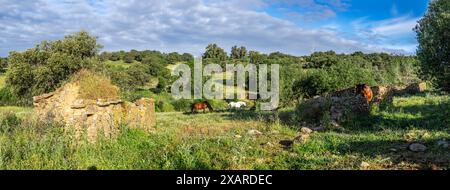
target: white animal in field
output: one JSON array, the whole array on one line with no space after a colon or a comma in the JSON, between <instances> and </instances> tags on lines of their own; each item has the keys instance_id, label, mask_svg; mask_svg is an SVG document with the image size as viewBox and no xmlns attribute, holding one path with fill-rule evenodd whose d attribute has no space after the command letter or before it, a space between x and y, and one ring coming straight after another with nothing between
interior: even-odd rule
<instances>
[{"instance_id":1,"label":"white animal in field","mask_svg":"<svg viewBox=\"0 0 450 190\"><path fill-rule=\"evenodd\" d=\"M230 102L228 105L230 109L238 109L247 107L247 106L246 102Z\"/></svg>"}]
</instances>

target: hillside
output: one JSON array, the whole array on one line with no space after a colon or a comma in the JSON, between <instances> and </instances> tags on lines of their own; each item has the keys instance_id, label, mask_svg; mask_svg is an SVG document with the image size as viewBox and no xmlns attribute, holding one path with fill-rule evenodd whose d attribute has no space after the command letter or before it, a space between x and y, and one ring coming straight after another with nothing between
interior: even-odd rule
<instances>
[{"instance_id":1,"label":"hillside","mask_svg":"<svg viewBox=\"0 0 450 190\"><path fill-rule=\"evenodd\" d=\"M155 133L147 134L139 130L124 130L115 141L104 140L96 144L82 144L77 148L67 145L70 141L62 134L63 130L56 125L46 126L31 123L30 127L13 127L21 123L10 122L11 128L9 132L2 130L0 134L0 149L11 154L0 154L0 169L7 169L168 169L449 169L450 149L442 147L439 142L444 139L450 139L450 131L446 125L449 121L450 99L448 95L427 94L395 97L392 105L385 107L375 107L370 117L360 119L345 125L346 131L332 130L311 134L309 138L288 147L285 143L299 136L298 126L289 122L289 118L293 113L289 110L280 111L279 115L268 113L256 113L248 111L209 113L205 114L185 114L177 112L157 114L157 127ZM410 142L421 142L427 147L427 152L415 153L406 148ZM11 115L9 121L15 121Z\"/></svg>"}]
</instances>

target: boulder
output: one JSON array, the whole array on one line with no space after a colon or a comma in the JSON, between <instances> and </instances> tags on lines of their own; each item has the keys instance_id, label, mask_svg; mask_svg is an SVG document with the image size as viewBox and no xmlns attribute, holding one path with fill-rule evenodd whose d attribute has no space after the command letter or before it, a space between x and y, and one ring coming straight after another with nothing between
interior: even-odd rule
<instances>
[{"instance_id":1,"label":"boulder","mask_svg":"<svg viewBox=\"0 0 450 190\"><path fill-rule=\"evenodd\" d=\"M411 143L408 147L409 150L415 152L423 152L427 150L427 147L424 145L420 143Z\"/></svg>"},{"instance_id":2,"label":"boulder","mask_svg":"<svg viewBox=\"0 0 450 190\"><path fill-rule=\"evenodd\" d=\"M254 130L250 130L246 133L249 135L262 135L263 133L257 130L253 129Z\"/></svg>"}]
</instances>

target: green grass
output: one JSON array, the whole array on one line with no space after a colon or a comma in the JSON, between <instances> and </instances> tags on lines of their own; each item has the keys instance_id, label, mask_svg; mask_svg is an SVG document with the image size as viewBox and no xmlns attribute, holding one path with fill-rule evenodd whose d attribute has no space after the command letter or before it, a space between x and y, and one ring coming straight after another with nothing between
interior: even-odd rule
<instances>
[{"instance_id":1,"label":"green grass","mask_svg":"<svg viewBox=\"0 0 450 190\"><path fill-rule=\"evenodd\" d=\"M2 106L4 107L0 107L0 115L4 115L10 113L15 113L18 117L23 118L25 118L31 115L32 115L33 109L30 107L25 107L7 106Z\"/></svg>"},{"instance_id":2,"label":"green grass","mask_svg":"<svg viewBox=\"0 0 450 190\"><path fill-rule=\"evenodd\" d=\"M138 63L137 61L133 61L133 63L126 63L122 60L116 61L112 61L108 60L104 62L106 63L105 64L111 67L119 69L124 69L129 68L132 64L137 63Z\"/></svg>"},{"instance_id":3,"label":"green grass","mask_svg":"<svg viewBox=\"0 0 450 190\"><path fill-rule=\"evenodd\" d=\"M296 143L292 148L286 148L278 143L283 140L291 140L297 136L299 125L291 122L292 114L289 110L278 113L256 113L248 111L197 114L169 113L158 113L156 130L149 135L139 130L125 128L116 139L108 140L104 139L95 144L84 142L74 143L58 125L49 125L25 120L18 126L2 127L0 131L0 169L7 169L211 169L427 169L431 168L450 169L450 150L436 146L439 139L450 139L449 117L450 103L450 96L426 94L406 97L395 97L393 103L374 108L371 116L357 119L344 125L346 132L342 133L331 130L312 134L310 139L303 143ZM413 153L404 148L411 142L422 142L429 148L425 153ZM252 128L260 131L264 134L257 136L247 134ZM2 108L1 110L13 110L21 108Z\"/></svg>"},{"instance_id":4,"label":"green grass","mask_svg":"<svg viewBox=\"0 0 450 190\"><path fill-rule=\"evenodd\" d=\"M6 84L5 85L6 77L5 75L0 73L0 89L4 87Z\"/></svg>"}]
</instances>

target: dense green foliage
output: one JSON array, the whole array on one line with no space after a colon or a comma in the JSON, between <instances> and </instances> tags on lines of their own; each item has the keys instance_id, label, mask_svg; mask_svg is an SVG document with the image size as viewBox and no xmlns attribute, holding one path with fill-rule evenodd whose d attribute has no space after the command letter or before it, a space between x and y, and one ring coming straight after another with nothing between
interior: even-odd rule
<instances>
[{"instance_id":1,"label":"dense green foliage","mask_svg":"<svg viewBox=\"0 0 450 190\"><path fill-rule=\"evenodd\" d=\"M206 48L206 50L204 54L203 53L203 58L206 59L213 59L217 61L223 61L227 59L228 58L227 54L224 49L223 49L216 44L209 44Z\"/></svg>"},{"instance_id":2,"label":"dense green foliage","mask_svg":"<svg viewBox=\"0 0 450 190\"><path fill-rule=\"evenodd\" d=\"M428 11L419 22L415 29L419 43L417 54L422 64L423 78L431 80L437 84L437 86L447 91L450 91L450 1L446 0L434 0L429 3Z\"/></svg>"},{"instance_id":3,"label":"dense green foliage","mask_svg":"<svg viewBox=\"0 0 450 190\"><path fill-rule=\"evenodd\" d=\"M4 72L6 69L8 65L8 63L7 58L4 58L0 57L0 73Z\"/></svg>"},{"instance_id":4,"label":"dense green foliage","mask_svg":"<svg viewBox=\"0 0 450 190\"><path fill-rule=\"evenodd\" d=\"M385 54L365 54L337 55L332 52L325 52L325 56L319 59L318 54L324 53L317 53L303 58L308 61L304 63L303 72L295 71L299 70L297 64L291 64L283 65L286 75L284 80L293 80L293 82L282 85L282 92L281 96L284 102L295 101L299 98L310 98L314 96L355 86L357 84L367 84L372 86L379 85L404 85L419 81L417 75L418 63L415 57L411 56L397 56ZM291 76L293 71L295 76Z\"/></svg>"},{"instance_id":5,"label":"dense green foliage","mask_svg":"<svg viewBox=\"0 0 450 190\"><path fill-rule=\"evenodd\" d=\"M242 46L238 48L237 46L233 46L231 50L230 58L233 59L242 59L246 57L247 56L247 52L246 48Z\"/></svg>"},{"instance_id":6,"label":"dense green foliage","mask_svg":"<svg viewBox=\"0 0 450 190\"><path fill-rule=\"evenodd\" d=\"M34 48L29 49L21 53L17 52L11 52L8 58L9 67L7 73L7 87L12 95L29 101L29 97L52 91L56 89L61 83L67 79L74 73L83 68L90 68L96 62L95 57L101 46L96 43L96 38L91 36L86 32L80 32L67 36L63 39L50 42L44 41L39 45Z\"/></svg>"},{"instance_id":7,"label":"dense green foliage","mask_svg":"<svg viewBox=\"0 0 450 190\"><path fill-rule=\"evenodd\" d=\"M151 62L155 62L163 64L174 64L180 62L185 62L193 60L193 56L190 54L186 53L180 54L176 52L168 53L162 53L158 51L152 51L148 50L142 51L132 50L128 52L124 51L112 52L102 52L99 56L102 61L106 61L108 60L113 61L117 61L122 60L126 63L141 62L145 59L146 59Z\"/></svg>"}]
</instances>

